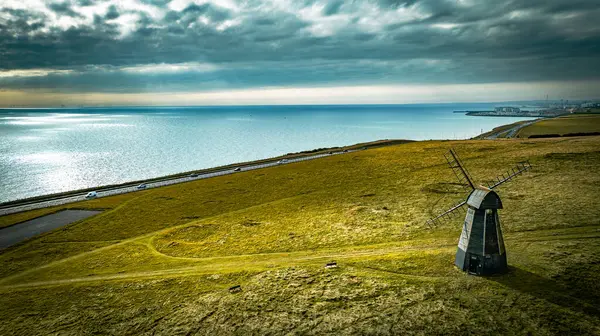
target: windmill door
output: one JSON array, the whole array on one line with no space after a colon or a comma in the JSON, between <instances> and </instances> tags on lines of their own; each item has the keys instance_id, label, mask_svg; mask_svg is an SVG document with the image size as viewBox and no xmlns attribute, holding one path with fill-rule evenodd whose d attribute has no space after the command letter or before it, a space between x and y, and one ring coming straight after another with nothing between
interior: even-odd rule
<instances>
[{"instance_id":1,"label":"windmill door","mask_svg":"<svg viewBox=\"0 0 600 336\"><path fill-rule=\"evenodd\" d=\"M479 274L480 263L480 259L479 256L471 255L469 259L468 272L472 274Z\"/></svg>"}]
</instances>

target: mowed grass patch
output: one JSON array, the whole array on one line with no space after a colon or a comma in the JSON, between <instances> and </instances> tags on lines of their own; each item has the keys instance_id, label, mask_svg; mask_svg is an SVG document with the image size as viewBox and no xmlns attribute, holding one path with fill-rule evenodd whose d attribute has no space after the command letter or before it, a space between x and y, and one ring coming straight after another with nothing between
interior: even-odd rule
<instances>
[{"instance_id":1,"label":"mowed grass patch","mask_svg":"<svg viewBox=\"0 0 600 336\"><path fill-rule=\"evenodd\" d=\"M108 246L103 249L81 254L52 264L0 280L0 285L13 287L55 285L72 282L83 283L91 283L101 280L117 280L123 278L146 278L151 279L172 276L179 276L189 274L252 271L264 271L269 269L302 265L322 266L334 259L344 263L363 258L377 258L392 254L401 259L407 259L419 253L428 254L431 250L442 247L447 250L455 247L454 239L431 238L415 241L404 241L393 243L324 248L298 251L216 256L212 257L176 257L158 252L151 247L145 239ZM452 268L448 262L443 268Z\"/></svg>"}]
</instances>

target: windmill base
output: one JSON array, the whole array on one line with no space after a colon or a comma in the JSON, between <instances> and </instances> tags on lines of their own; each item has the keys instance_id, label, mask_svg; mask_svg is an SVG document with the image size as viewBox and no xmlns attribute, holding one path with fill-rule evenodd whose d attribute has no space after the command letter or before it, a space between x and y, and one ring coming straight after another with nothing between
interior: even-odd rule
<instances>
[{"instance_id":1,"label":"windmill base","mask_svg":"<svg viewBox=\"0 0 600 336\"><path fill-rule=\"evenodd\" d=\"M455 264L458 268L470 274L477 275L489 275L507 272L507 260L506 253L503 254L481 255L466 252L460 248L458 248L456 253Z\"/></svg>"}]
</instances>

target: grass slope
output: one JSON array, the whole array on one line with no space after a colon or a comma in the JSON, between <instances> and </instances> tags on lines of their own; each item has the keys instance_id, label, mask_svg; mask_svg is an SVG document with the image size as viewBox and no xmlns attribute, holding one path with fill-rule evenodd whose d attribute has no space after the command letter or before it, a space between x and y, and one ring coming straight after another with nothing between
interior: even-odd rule
<instances>
[{"instance_id":1,"label":"grass slope","mask_svg":"<svg viewBox=\"0 0 600 336\"><path fill-rule=\"evenodd\" d=\"M73 224L0 252L0 335L57 334L202 334L499 334L600 334L600 175L596 172L600 161L600 137L548 139L488 141L432 141L403 144L159 188L116 198L103 198L76 206L110 209L100 215ZM488 180L528 158L535 169L499 189L505 208L501 213L511 272L486 278L467 276L453 267L455 247L461 228L460 218L431 229L423 225L426 219L467 195L443 160L442 152L455 147L474 177ZM1 217L4 224L19 221L35 213ZM322 265L335 259L341 267L325 270ZM231 294L226 288L240 283L241 293Z\"/></svg>"},{"instance_id":2,"label":"grass slope","mask_svg":"<svg viewBox=\"0 0 600 336\"><path fill-rule=\"evenodd\" d=\"M595 133L600 132L600 115L596 114L573 114L555 118L543 120L523 128L517 133L517 137L522 138L528 138L532 136L536 136L552 134L561 136L576 133Z\"/></svg>"}]
</instances>

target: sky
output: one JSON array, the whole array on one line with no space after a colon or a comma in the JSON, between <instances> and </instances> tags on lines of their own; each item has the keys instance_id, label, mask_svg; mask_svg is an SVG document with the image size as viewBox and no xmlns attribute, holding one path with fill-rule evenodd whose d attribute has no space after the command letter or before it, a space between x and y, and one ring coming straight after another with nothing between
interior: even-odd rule
<instances>
[{"instance_id":1,"label":"sky","mask_svg":"<svg viewBox=\"0 0 600 336\"><path fill-rule=\"evenodd\" d=\"M0 106L119 105L294 104L394 103L492 101L550 99L600 99L600 2L596 0L374 0L370 1L240 0L77 0L55 1L31 0L1 0L0 5Z\"/></svg>"}]
</instances>

